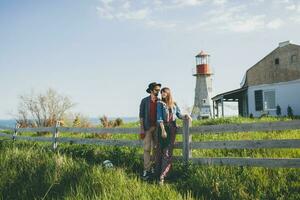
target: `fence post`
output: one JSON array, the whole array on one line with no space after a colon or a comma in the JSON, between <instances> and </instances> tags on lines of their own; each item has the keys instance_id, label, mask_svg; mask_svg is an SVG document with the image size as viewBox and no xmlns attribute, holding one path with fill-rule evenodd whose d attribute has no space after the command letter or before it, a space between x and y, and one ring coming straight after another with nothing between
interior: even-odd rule
<instances>
[{"instance_id":1,"label":"fence post","mask_svg":"<svg viewBox=\"0 0 300 200\"><path fill-rule=\"evenodd\" d=\"M58 133L59 135L58 127L60 127L60 121L57 121L54 129L53 136L53 150L56 150L57 149L58 141L57 143Z\"/></svg>"},{"instance_id":2,"label":"fence post","mask_svg":"<svg viewBox=\"0 0 300 200\"><path fill-rule=\"evenodd\" d=\"M189 133L190 120L188 119L184 119L183 122L183 160L185 164L188 164L189 160L192 156L191 145L192 137Z\"/></svg>"},{"instance_id":3,"label":"fence post","mask_svg":"<svg viewBox=\"0 0 300 200\"><path fill-rule=\"evenodd\" d=\"M18 133L18 128L20 127L19 123L16 123L13 136L12 138L14 142L16 139L16 137Z\"/></svg>"}]
</instances>

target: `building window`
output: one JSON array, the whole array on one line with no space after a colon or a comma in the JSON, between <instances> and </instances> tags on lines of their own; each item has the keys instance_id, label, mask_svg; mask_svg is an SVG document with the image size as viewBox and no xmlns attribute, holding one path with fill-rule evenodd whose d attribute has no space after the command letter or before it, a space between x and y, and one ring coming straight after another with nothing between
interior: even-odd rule
<instances>
[{"instance_id":1,"label":"building window","mask_svg":"<svg viewBox=\"0 0 300 200\"><path fill-rule=\"evenodd\" d=\"M280 61L279 63L279 58L276 58L275 60L275 64L278 65L279 65Z\"/></svg>"},{"instance_id":2,"label":"building window","mask_svg":"<svg viewBox=\"0 0 300 200\"><path fill-rule=\"evenodd\" d=\"M275 96L275 91L273 90L268 90L270 91L265 91L263 92L264 96L263 94L264 98L264 110L271 110L276 109Z\"/></svg>"},{"instance_id":3,"label":"building window","mask_svg":"<svg viewBox=\"0 0 300 200\"><path fill-rule=\"evenodd\" d=\"M262 90L256 90L255 92L254 90L255 102L255 110L258 111L262 111L263 109L263 95Z\"/></svg>"},{"instance_id":4,"label":"building window","mask_svg":"<svg viewBox=\"0 0 300 200\"><path fill-rule=\"evenodd\" d=\"M297 61L297 55L292 55L291 58L291 63L296 63Z\"/></svg>"}]
</instances>

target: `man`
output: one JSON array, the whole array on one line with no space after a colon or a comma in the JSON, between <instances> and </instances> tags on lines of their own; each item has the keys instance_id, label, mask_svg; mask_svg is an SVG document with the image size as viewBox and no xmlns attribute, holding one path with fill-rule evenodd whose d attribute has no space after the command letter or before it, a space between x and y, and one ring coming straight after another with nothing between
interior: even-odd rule
<instances>
[{"instance_id":1,"label":"man","mask_svg":"<svg viewBox=\"0 0 300 200\"><path fill-rule=\"evenodd\" d=\"M156 110L159 91L160 93L161 84L154 82L150 83L146 91L146 92L150 94L149 96L142 99L140 106L139 116L140 120L141 130L140 138L143 139L144 143L144 169L142 177L145 180L149 180L150 176L154 174L154 168L152 165L154 164L157 144L156 129L157 124L156 120L157 114ZM152 151L152 156L151 153L151 149Z\"/></svg>"}]
</instances>

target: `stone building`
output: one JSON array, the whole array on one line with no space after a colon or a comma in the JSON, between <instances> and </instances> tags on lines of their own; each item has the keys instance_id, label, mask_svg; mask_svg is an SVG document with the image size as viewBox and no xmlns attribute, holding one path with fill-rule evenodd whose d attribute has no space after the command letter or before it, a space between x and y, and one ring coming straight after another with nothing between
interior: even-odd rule
<instances>
[{"instance_id":1,"label":"stone building","mask_svg":"<svg viewBox=\"0 0 300 200\"><path fill-rule=\"evenodd\" d=\"M253 66L247 70L241 84L241 88L219 94L212 98L213 102L213 114L215 117L224 116L224 102L238 102L239 116L251 116L258 117L264 114L273 115L273 116L277 115L276 111L279 107L281 111L281 115L287 115L287 106L291 107L294 115L300 115L300 45L290 43L290 41L279 43L279 46Z\"/></svg>"}]
</instances>

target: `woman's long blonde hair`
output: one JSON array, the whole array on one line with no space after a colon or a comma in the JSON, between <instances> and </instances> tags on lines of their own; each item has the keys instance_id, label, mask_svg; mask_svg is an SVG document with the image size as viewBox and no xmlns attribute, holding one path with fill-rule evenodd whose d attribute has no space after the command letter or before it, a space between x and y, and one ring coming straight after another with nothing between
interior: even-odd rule
<instances>
[{"instance_id":1,"label":"woman's long blonde hair","mask_svg":"<svg viewBox=\"0 0 300 200\"><path fill-rule=\"evenodd\" d=\"M175 105L176 104L171 93L171 90L169 88L165 87L161 89L161 92L163 92L167 93L167 97L164 99L161 100L164 101L167 105L168 108L173 108Z\"/></svg>"}]
</instances>

